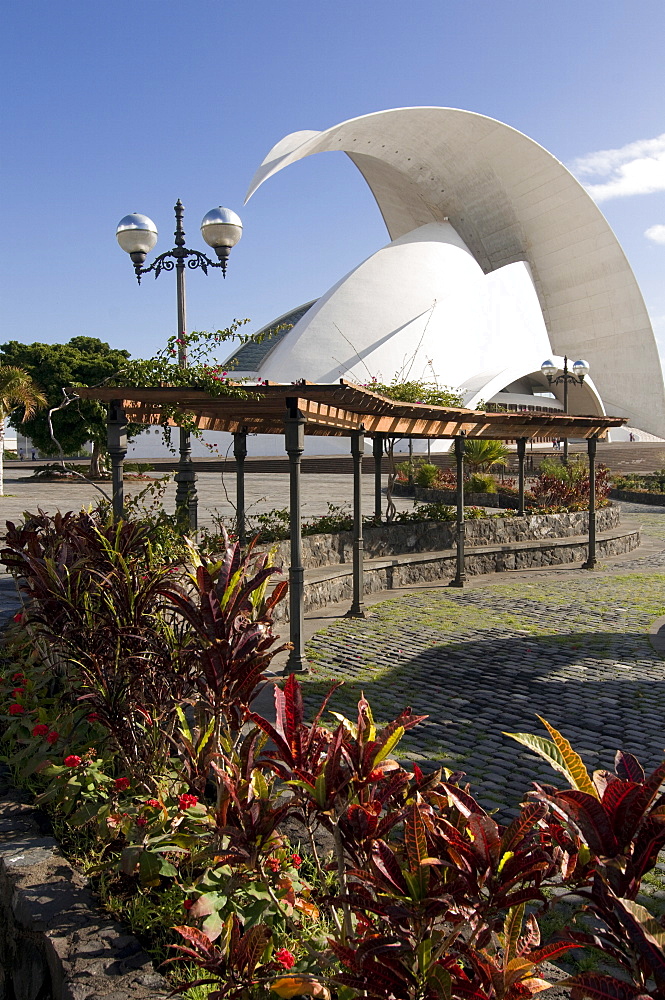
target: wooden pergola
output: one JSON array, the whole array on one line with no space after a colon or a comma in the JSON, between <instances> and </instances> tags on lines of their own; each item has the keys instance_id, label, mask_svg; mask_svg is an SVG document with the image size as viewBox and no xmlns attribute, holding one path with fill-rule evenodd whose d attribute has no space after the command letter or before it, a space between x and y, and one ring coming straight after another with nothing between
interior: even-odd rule
<instances>
[{"instance_id":1,"label":"wooden pergola","mask_svg":"<svg viewBox=\"0 0 665 1000\"><path fill-rule=\"evenodd\" d=\"M457 571L451 586L464 586L464 442L467 437L517 441L519 488L519 515L524 516L525 451L529 439L587 438L590 472L589 547L586 568L595 567L595 456L597 439L606 437L609 428L624 425L625 418L532 411L492 413L391 400L344 380L334 384L316 384L303 381L287 384L238 385L243 396L219 396L188 388L75 388L80 397L109 403L109 448L112 464L113 502L115 517L123 516L123 464L127 449L126 423L176 424L170 414L178 412L190 414L199 430L232 432L236 465L236 511L239 538L245 539L244 463L247 453L247 433L284 434L290 470L290 637L293 647L287 666L288 672L308 669L304 653L304 569L302 563L301 506L301 460L304 449L304 435L350 437L353 460L354 534L353 557L353 597L350 615L364 617L361 476L365 436L372 437L375 463L375 517L380 520L382 512L381 480L383 447L386 438L454 439L457 468ZM196 526L195 473L189 471L191 523Z\"/></svg>"}]
</instances>

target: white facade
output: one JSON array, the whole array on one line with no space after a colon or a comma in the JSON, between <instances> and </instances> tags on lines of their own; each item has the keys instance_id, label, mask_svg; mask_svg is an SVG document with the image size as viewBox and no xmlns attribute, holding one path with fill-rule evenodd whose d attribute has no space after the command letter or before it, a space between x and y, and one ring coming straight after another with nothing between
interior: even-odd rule
<instances>
[{"instance_id":1,"label":"white facade","mask_svg":"<svg viewBox=\"0 0 665 1000\"><path fill-rule=\"evenodd\" d=\"M325 384L343 378L356 382L432 379L463 391L467 407L483 402L562 407L562 386L549 387L539 368L544 359L588 360L592 372L583 385L569 388L569 412L581 414L608 414L627 417L631 427L665 438L665 391L655 339L637 282L611 228L586 191L558 160L528 137L493 119L454 108L407 108L376 113L348 121L322 132L298 132L285 137L270 151L251 183L248 198L271 176L294 161L318 152L344 150L363 174L384 217L391 241L335 284L323 297L294 311L292 330L268 338L258 350L237 350L238 373L287 384L301 378ZM284 454L282 437L265 435L247 445L252 455ZM346 453L347 441L317 437L306 441L308 453ZM222 455L230 448L230 435L209 434ZM129 455L146 454L147 439L138 438ZM194 453L211 453L195 442Z\"/></svg>"},{"instance_id":2,"label":"white facade","mask_svg":"<svg viewBox=\"0 0 665 1000\"><path fill-rule=\"evenodd\" d=\"M493 274L518 261L528 264L553 354L589 360L595 383L609 414L628 417L630 423L654 434L665 437L665 393L659 356L650 322L636 279L610 226L587 192L557 159L527 136L496 120L458 109L424 107L389 110L346 121L322 132L296 132L284 138L267 155L250 186L250 197L264 181L291 163L318 152L345 151L365 178L378 204L393 241L431 224L448 222L485 274ZM508 345L505 358L508 367L523 367ZM416 278L410 273L401 277L402 285Z\"/></svg>"}]
</instances>

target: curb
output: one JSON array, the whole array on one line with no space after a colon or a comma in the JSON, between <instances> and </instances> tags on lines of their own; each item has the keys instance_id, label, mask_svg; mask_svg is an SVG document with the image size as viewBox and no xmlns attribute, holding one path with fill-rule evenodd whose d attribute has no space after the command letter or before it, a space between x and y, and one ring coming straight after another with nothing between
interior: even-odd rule
<instances>
[{"instance_id":1,"label":"curb","mask_svg":"<svg viewBox=\"0 0 665 1000\"><path fill-rule=\"evenodd\" d=\"M652 624L649 631L649 639L655 651L665 658L665 615L656 619Z\"/></svg>"}]
</instances>

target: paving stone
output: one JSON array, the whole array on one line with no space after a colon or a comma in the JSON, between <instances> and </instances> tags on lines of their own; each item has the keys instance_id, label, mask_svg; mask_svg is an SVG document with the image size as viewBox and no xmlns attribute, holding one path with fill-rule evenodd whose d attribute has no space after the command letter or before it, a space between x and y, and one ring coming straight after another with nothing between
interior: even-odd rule
<instances>
[{"instance_id":1,"label":"paving stone","mask_svg":"<svg viewBox=\"0 0 665 1000\"><path fill-rule=\"evenodd\" d=\"M544 733L535 717L537 712L566 734L590 768L612 767L616 748L627 746L636 752L648 770L662 760L662 719L665 712L665 661L647 641L650 626L665 610L665 509L649 512L638 510L644 538L653 542L650 552L617 558L600 573L550 573L513 582L510 576L476 583L468 590L452 591L447 588L417 591L373 607L375 620L347 622L343 630L335 625L311 639L321 667L332 678L344 678L346 669L333 661L336 636L343 633L345 647L372 645L374 663L394 661L394 649L409 650L394 669L399 672L399 689L391 684L390 671L377 681L357 677L371 703L373 687L389 686L397 707L401 689L416 712L428 712L443 739L418 744L427 764L439 767L442 752L463 759L467 775L479 776L473 787L480 798L500 793L516 802L536 780L562 786L563 780L541 760L502 735L503 731ZM352 692L341 689L335 697L351 701ZM311 681L305 681L306 699L310 698Z\"/></svg>"}]
</instances>

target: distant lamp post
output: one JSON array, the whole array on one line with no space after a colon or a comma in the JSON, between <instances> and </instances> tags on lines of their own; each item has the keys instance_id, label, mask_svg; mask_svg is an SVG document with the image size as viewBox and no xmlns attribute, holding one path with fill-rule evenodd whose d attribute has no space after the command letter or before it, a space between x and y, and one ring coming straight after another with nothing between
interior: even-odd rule
<instances>
[{"instance_id":1,"label":"distant lamp post","mask_svg":"<svg viewBox=\"0 0 665 1000\"><path fill-rule=\"evenodd\" d=\"M209 268L221 268L225 277L230 250L242 237L242 222L236 213L220 206L207 213L201 222L201 231L204 241L215 251L218 261L213 261L204 253L186 248L183 227L184 207L179 199L175 206L176 227L175 232L175 246L157 257L149 267L143 267L146 258L157 242L158 232L156 225L145 215L131 214L124 217L117 226L116 235L120 247L130 255L139 285L142 275L153 272L157 278L162 271L176 270L178 351L178 362L181 367L187 367L185 269L201 268L206 275ZM179 459L176 477L176 511L184 520L188 520L190 530L195 531L197 527L197 511L196 476L192 465L190 433L180 427Z\"/></svg>"},{"instance_id":2,"label":"distant lamp post","mask_svg":"<svg viewBox=\"0 0 665 1000\"><path fill-rule=\"evenodd\" d=\"M558 375L559 368L551 359L547 359L541 366L541 371L546 377L550 385L563 384L563 412L568 414L568 384L575 384L582 385L590 369L589 363L581 359L572 364L572 373L568 368L568 359L565 355L563 371ZM563 463L568 464L568 439L567 436L564 440L564 446Z\"/></svg>"}]
</instances>

